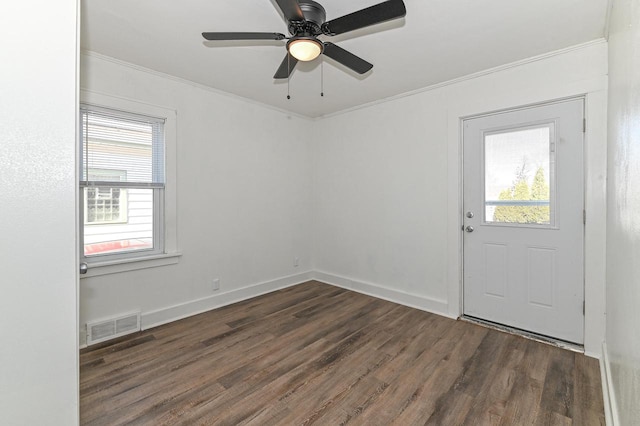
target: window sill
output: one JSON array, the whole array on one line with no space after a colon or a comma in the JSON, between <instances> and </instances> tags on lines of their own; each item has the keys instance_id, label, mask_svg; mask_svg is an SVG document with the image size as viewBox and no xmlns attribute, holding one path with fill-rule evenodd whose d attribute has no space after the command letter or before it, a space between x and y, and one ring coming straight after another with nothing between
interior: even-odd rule
<instances>
[{"instance_id":1,"label":"window sill","mask_svg":"<svg viewBox=\"0 0 640 426\"><path fill-rule=\"evenodd\" d=\"M178 263L182 253L174 252L175 253L161 254L134 258L105 261L86 262L88 266L88 270L86 274L80 274L81 279L111 274L126 272L143 269L159 267Z\"/></svg>"}]
</instances>

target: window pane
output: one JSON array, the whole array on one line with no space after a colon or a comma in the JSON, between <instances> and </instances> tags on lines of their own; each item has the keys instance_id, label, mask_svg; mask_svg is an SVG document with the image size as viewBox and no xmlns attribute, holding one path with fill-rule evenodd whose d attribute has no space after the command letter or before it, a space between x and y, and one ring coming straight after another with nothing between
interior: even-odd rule
<instances>
[{"instance_id":1,"label":"window pane","mask_svg":"<svg viewBox=\"0 0 640 426\"><path fill-rule=\"evenodd\" d=\"M552 141L553 124L546 124L538 127L512 130L504 132L487 134L484 139L485 161L485 222L496 223L553 225L553 208L550 195L551 181L553 173Z\"/></svg>"},{"instance_id":2,"label":"window pane","mask_svg":"<svg viewBox=\"0 0 640 426\"><path fill-rule=\"evenodd\" d=\"M153 225L154 213L154 189L102 187L91 187L85 189L84 197L85 209L84 240L84 255L88 256L119 253L153 249L154 245L153 237L154 233Z\"/></svg>"},{"instance_id":3,"label":"window pane","mask_svg":"<svg viewBox=\"0 0 640 426\"><path fill-rule=\"evenodd\" d=\"M160 183L164 183L164 156L163 123L154 121L146 122L136 117L128 118L117 116L113 116L97 111L82 111L82 180L89 181L104 181ZM118 173L115 177L114 172Z\"/></svg>"}]
</instances>

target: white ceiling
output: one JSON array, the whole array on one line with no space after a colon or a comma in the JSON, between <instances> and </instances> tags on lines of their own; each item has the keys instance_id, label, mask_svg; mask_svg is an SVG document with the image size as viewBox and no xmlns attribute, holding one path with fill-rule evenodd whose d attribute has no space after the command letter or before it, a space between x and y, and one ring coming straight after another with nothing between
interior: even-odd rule
<instances>
[{"instance_id":1,"label":"white ceiling","mask_svg":"<svg viewBox=\"0 0 640 426\"><path fill-rule=\"evenodd\" d=\"M286 54L285 42L205 42L200 33L206 31L258 31L287 33L287 28L273 0L83 0L81 48L181 78L306 116L318 117L516 61L604 37L607 0L405 0L407 17L331 38L322 36L374 64L374 69L361 77L330 59L324 58L324 97L320 97L321 79L320 61L299 63L290 80L291 99L287 101L287 81L271 78ZM327 12L327 21L380 2L380 0L319 0Z\"/></svg>"}]
</instances>

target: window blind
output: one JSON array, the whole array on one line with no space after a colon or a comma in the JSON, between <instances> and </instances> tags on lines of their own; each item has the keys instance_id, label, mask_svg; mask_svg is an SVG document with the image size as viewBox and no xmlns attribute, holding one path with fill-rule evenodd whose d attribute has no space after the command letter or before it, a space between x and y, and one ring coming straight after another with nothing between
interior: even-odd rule
<instances>
[{"instance_id":1,"label":"window blind","mask_svg":"<svg viewBox=\"0 0 640 426\"><path fill-rule=\"evenodd\" d=\"M164 119L149 117L85 105L81 105L81 123L80 127L81 143L81 185L92 186L98 182L102 184L109 183L119 187L163 187L165 182L164 163ZM117 176L119 179L111 179L110 176Z\"/></svg>"}]
</instances>

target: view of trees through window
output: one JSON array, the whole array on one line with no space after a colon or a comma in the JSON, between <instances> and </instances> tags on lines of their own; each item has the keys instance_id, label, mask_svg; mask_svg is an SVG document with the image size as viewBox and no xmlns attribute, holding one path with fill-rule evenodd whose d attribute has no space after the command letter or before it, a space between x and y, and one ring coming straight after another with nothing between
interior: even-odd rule
<instances>
[{"instance_id":1,"label":"view of trees through window","mask_svg":"<svg viewBox=\"0 0 640 426\"><path fill-rule=\"evenodd\" d=\"M493 222L506 223L539 224L550 224L550 208L549 204L550 194L549 181L545 175L543 167L539 166L536 171L530 184L529 172L526 161L523 160L522 164L515 172L515 178L513 184L509 187L502 190L499 194L495 209L493 213Z\"/></svg>"}]
</instances>

